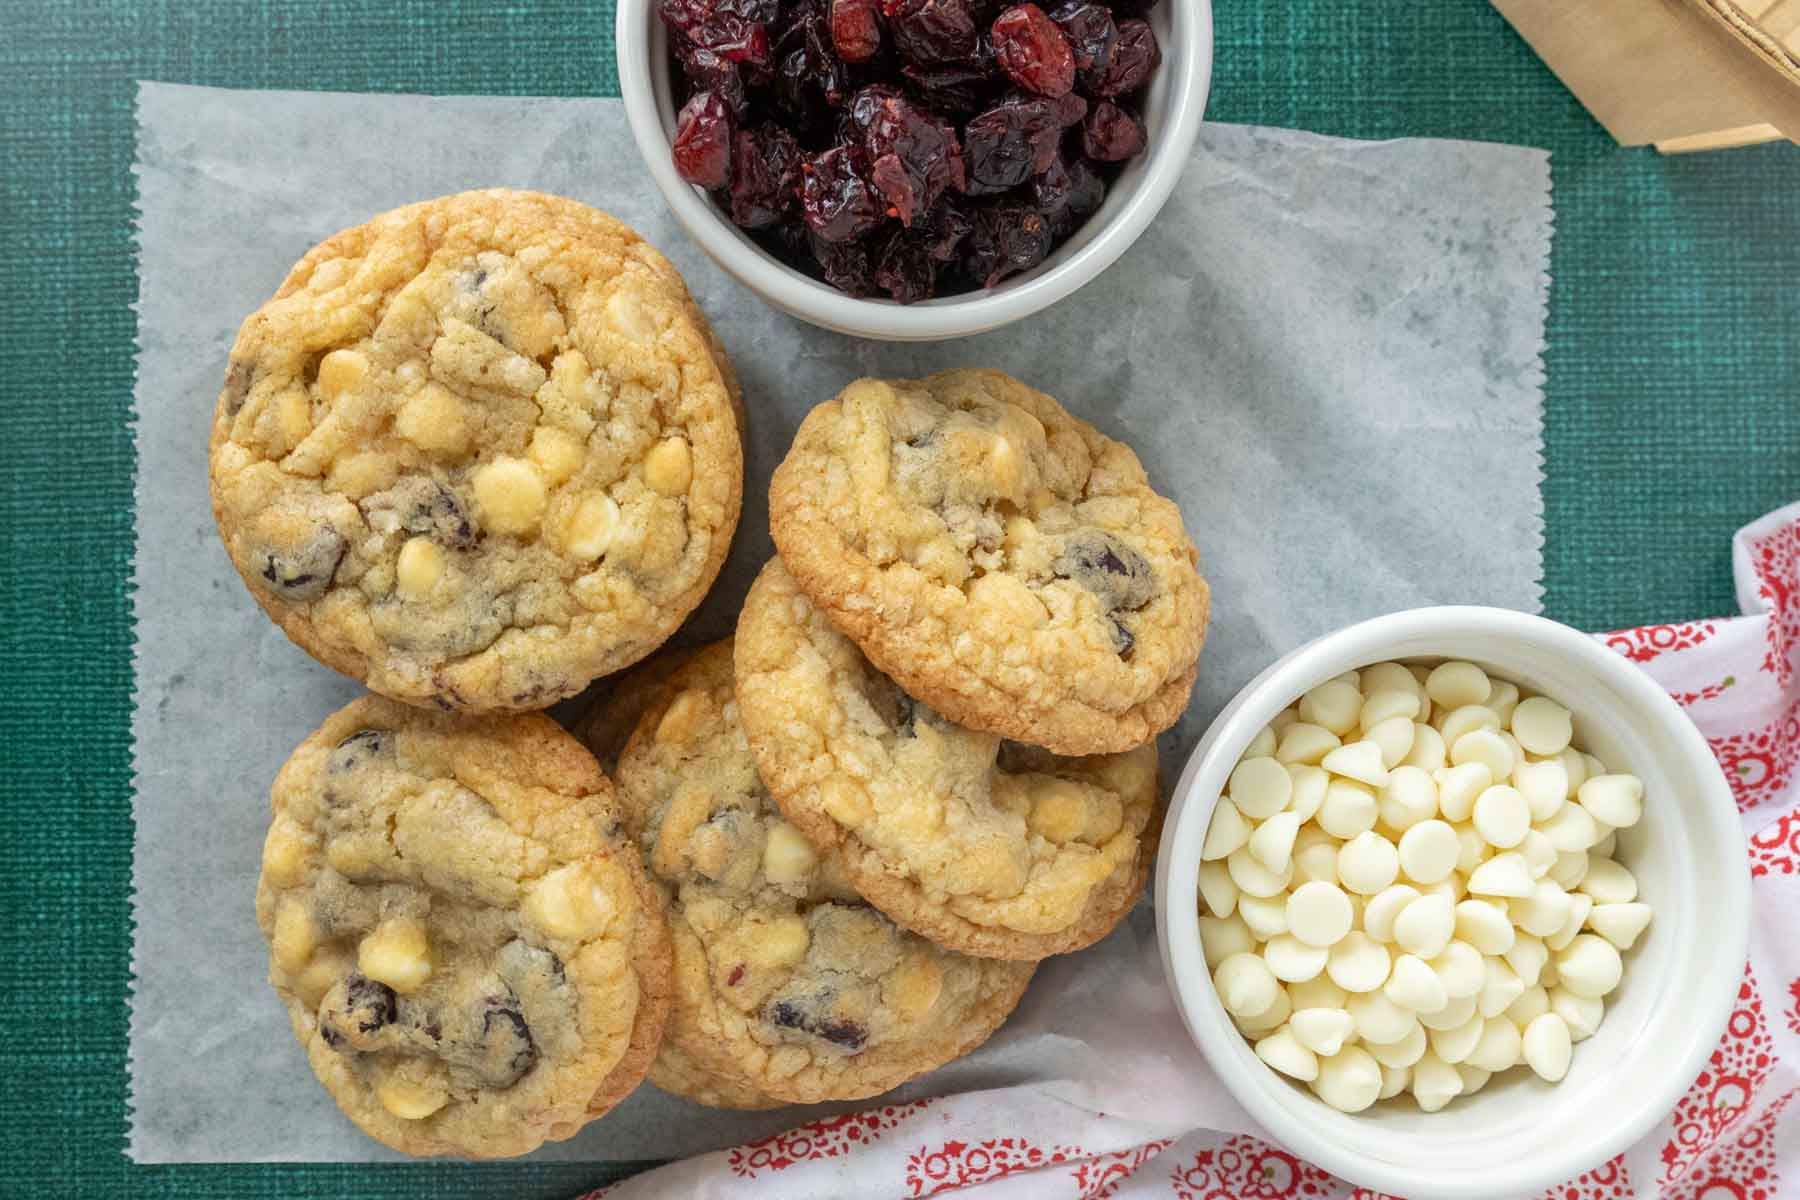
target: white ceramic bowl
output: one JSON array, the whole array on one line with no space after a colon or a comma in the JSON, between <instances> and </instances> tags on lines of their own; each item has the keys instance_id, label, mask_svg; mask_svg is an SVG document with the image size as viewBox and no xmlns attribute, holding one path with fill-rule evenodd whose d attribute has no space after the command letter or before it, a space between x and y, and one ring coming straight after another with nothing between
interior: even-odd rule
<instances>
[{"instance_id":1,"label":"white ceramic bowl","mask_svg":"<svg viewBox=\"0 0 1800 1200\"><path fill-rule=\"evenodd\" d=\"M1399 613L1353 625L1290 653L1251 682L1215 721L1187 764L1176 787L1161 844L1156 883L1156 911L1165 970L1190 1033L1232 1094L1271 1135L1293 1152L1357 1184L1395 1195L1450 1200L1531 1196L1611 1159L1665 1117L1696 1077L1724 1030L1746 961L1750 900L1743 836L1729 788L1704 740L1667 694L1629 662L1582 633L1541 618L1499 609L1442 606ZM1353 1116L1336 1111L1261 1062L1224 1012L1205 967L1198 927L1198 855L1217 798L1251 737L1301 694L1337 674L1383 660L1462 658L1560 701L1574 712L1578 741L1612 767L1637 773L1646 783L1644 819L1620 834L1619 859L1631 867L1656 915L1627 958L1625 974L1596 1036L1577 1044L1568 1076L1553 1087L1520 1068L1497 1077L1481 1092L1428 1115L1396 1099Z\"/></svg>"},{"instance_id":2,"label":"white ceramic bowl","mask_svg":"<svg viewBox=\"0 0 1800 1200\"><path fill-rule=\"evenodd\" d=\"M965 336L997 328L1030 315L1066 297L1112 264L1150 224L1169 196L1192 151L1208 95L1213 49L1211 0L1162 0L1149 14L1162 51L1162 62L1143 98L1148 150L1126 166L1109 190L1102 208L1038 267L1005 280L994 289L903 306L884 299L854 299L778 261L744 235L698 189L678 177L669 154L676 121L665 32L655 13L655 0L619 0L616 18L616 48L621 91L630 127L653 180L685 229L723 269L770 304L816 325L854 335L892 341L928 341Z\"/></svg>"}]
</instances>

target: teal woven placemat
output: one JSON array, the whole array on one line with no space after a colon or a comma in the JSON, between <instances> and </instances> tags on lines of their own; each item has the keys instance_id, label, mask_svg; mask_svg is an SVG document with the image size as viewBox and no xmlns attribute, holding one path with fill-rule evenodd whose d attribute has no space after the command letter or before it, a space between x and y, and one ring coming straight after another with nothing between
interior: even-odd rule
<instances>
[{"instance_id":1,"label":"teal woven placemat","mask_svg":"<svg viewBox=\"0 0 1800 1200\"><path fill-rule=\"evenodd\" d=\"M562 1197L610 1177L608 1168L513 1166L134 1167L124 1159L126 994L129 975L129 605L132 319L132 82L139 77L230 86L577 95L614 93L610 4L460 0L241 0L49 5L0 0L0 438L6 465L0 488L0 1004L0 1191L92 1197ZM1551 148L1558 225L1547 359L1547 612L1590 628L1731 611L1728 536L1742 522L1800 494L1800 217L1800 148L1782 145L1672 160L1616 148L1484 2L1395 5L1389 0L1220 0L1212 117L1363 137L1434 135L1509 141ZM226 723L194 736L230 736Z\"/></svg>"}]
</instances>

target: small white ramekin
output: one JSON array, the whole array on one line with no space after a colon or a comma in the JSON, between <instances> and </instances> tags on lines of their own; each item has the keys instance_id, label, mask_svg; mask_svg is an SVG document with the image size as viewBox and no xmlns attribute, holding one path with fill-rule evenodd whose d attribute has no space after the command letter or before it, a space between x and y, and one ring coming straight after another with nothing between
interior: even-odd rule
<instances>
[{"instance_id":1,"label":"small white ramekin","mask_svg":"<svg viewBox=\"0 0 1800 1200\"><path fill-rule=\"evenodd\" d=\"M1465 1200L1533 1195L1609 1160L1667 1116L1716 1046L1732 1008L1746 962L1750 893L1743 837L1731 792L1704 739L1666 693L1631 663L1582 633L1542 618L1486 607L1439 607L1401 612L1356 624L1287 654L1243 689L1210 727L1176 785L1160 848L1155 899L1164 968L1190 1034L1231 1093L1274 1138L1293 1152L1356 1184L1394 1195ZM1260 1062L1222 1008L1205 967L1198 925L1198 855L1217 799L1248 742L1283 708L1330 677L1382 660L1465 659L1561 702L1575 713L1578 739L1611 767L1636 773L1646 782L1644 820L1620 834L1619 858L1631 868L1655 914L1651 927L1627 956L1625 975L1596 1036L1577 1044L1569 1075L1554 1087L1518 1068L1432 1115L1393 1100L1353 1116L1336 1111Z\"/></svg>"},{"instance_id":2,"label":"small white ramekin","mask_svg":"<svg viewBox=\"0 0 1800 1200\"><path fill-rule=\"evenodd\" d=\"M1110 266L1150 224L1170 195L1191 154L1207 100L1213 55L1212 0L1164 0L1148 14L1162 50L1162 62L1143 98L1148 150L1123 168L1099 211L1038 267L1003 281L993 289L902 306L886 299L852 298L778 261L744 235L698 189L678 177L669 154L675 123L666 37L652 0L619 0L616 16L616 49L621 92L630 127L652 179L687 232L728 273L772 305L813 324L852 335L891 341L939 340L981 333L1026 317L1066 297Z\"/></svg>"}]
</instances>

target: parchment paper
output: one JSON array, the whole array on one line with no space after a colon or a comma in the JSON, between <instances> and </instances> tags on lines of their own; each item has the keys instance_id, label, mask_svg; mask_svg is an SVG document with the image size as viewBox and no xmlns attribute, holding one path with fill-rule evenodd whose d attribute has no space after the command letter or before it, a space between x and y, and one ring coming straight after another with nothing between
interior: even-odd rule
<instances>
[{"instance_id":1,"label":"parchment paper","mask_svg":"<svg viewBox=\"0 0 1800 1200\"><path fill-rule=\"evenodd\" d=\"M1290 131L1210 125L1174 198L1139 244L1099 280L1034 320L978 338L930 346L889 346L826 333L767 309L707 260L677 228L643 173L617 101L237 92L144 83L139 94L140 297L137 420L135 989L131 1023L132 1157L139 1162L396 1159L345 1120L312 1077L271 989L251 906L272 777L293 746L359 688L297 650L254 606L222 553L208 508L203 448L233 332L306 249L329 233L405 202L478 186L511 185L560 192L615 212L673 257L735 358L752 414L742 530L724 578L681 636L691 641L729 633L744 589L767 554L766 483L803 413L859 374L900 375L960 364L999 366L1041 386L1140 453L1156 487L1179 500L1215 591L1212 622L1192 711L1162 742L1168 779L1229 695L1281 651L1352 620L1409 605L1469 600L1535 610L1540 600L1541 350L1550 230L1547 155L1535 150L1443 141L1351 142ZM1243 1123L1171 1023L1147 903L1108 941L1045 967L1015 1020L983 1050L910 1086L911 1095L1048 1080L1068 1094L1181 1127ZM646 1085L613 1114L539 1156L572 1159L668 1157L718 1147L794 1124L803 1110L741 1116L689 1106Z\"/></svg>"}]
</instances>

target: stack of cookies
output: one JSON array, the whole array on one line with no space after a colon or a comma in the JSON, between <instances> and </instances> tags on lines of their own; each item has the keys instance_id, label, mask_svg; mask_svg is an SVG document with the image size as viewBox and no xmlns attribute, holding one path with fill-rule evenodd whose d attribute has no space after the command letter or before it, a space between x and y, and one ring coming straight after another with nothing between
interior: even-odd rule
<instances>
[{"instance_id":1,"label":"stack of cookies","mask_svg":"<svg viewBox=\"0 0 1800 1200\"><path fill-rule=\"evenodd\" d=\"M572 1134L647 1079L705 1104L743 1109L875 1095L970 1051L1001 1026L1044 956L1080 949L1105 935L1135 903L1150 865L1161 812L1153 738L1185 708L1204 632L1207 592L1175 505L1151 491L1136 457L1028 387L994 371L949 371L918 382L859 381L808 416L770 487L771 526L779 552L750 587L734 640L654 655L713 585L735 528L743 486L743 406L726 357L668 261L609 216L554 196L481 191L410 206L333 237L307 255L240 333L216 412L210 452L214 507L227 550L259 604L301 647L376 691L328 718L279 773L256 899L275 986L315 1071L350 1118L380 1141L413 1154L512 1155ZM610 679L571 735L535 710Z\"/></svg>"}]
</instances>

